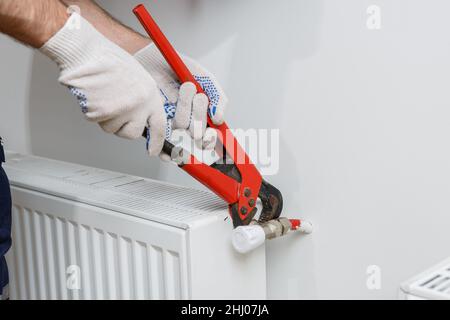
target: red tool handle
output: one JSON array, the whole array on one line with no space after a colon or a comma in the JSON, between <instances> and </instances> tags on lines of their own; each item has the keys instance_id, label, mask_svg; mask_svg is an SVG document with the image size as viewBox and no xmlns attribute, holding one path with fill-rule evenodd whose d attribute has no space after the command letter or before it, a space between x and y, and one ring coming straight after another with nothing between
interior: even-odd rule
<instances>
[{"instance_id":1,"label":"red tool handle","mask_svg":"<svg viewBox=\"0 0 450 320\"><path fill-rule=\"evenodd\" d=\"M176 74L179 79L181 83L187 82L191 82L195 84L197 88L197 92L204 93L203 89L195 79L189 70L173 47L165 36L160 29L149 13L146 9L144 5L141 4L134 8L133 12L137 17L166 60Z\"/></svg>"},{"instance_id":2,"label":"red tool handle","mask_svg":"<svg viewBox=\"0 0 450 320\"><path fill-rule=\"evenodd\" d=\"M198 93L205 93L202 87L197 81L166 37L143 4L140 4L133 9L133 13L134 13L161 53L165 59L177 76L181 83L188 82L195 83ZM221 130L223 134L228 127L225 124L221 126L215 125L211 120L208 113L208 126Z\"/></svg>"},{"instance_id":3,"label":"red tool handle","mask_svg":"<svg viewBox=\"0 0 450 320\"><path fill-rule=\"evenodd\" d=\"M258 171L236 139L229 131L228 126L224 123L216 126L208 115L208 125L221 133L218 136L228 154L232 159L239 171L242 177L240 183L230 178L224 174L200 162L193 157L191 163L183 165L182 169L186 171L221 197L230 204L238 202L239 206L239 218L244 221L249 214L249 212L255 208L255 201L247 202L251 200L244 196L244 191L247 190L251 191L253 197L257 197L261 186L262 178ZM132 10L144 28L156 45L163 56L177 76L181 83L188 82L195 83L198 93L205 93L203 89L196 80L149 13L144 5L140 4ZM166 142L167 150L170 151L170 143Z\"/></svg>"}]
</instances>

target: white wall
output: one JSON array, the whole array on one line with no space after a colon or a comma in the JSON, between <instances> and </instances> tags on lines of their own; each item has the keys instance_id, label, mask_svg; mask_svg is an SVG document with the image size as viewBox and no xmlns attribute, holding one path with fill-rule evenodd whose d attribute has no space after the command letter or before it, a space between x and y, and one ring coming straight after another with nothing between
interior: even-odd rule
<instances>
[{"instance_id":1,"label":"white wall","mask_svg":"<svg viewBox=\"0 0 450 320\"><path fill-rule=\"evenodd\" d=\"M178 49L198 59L218 76L230 97L227 121L234 128L280 128L280 169L277 175L266 178L282 190L285 198L285 215L308 218L315 223L315 233L306 237L294 235L271 242L268 249L268 282L270 298L395 298L399 283L415 273L448 256L450 212L450 151L448 144L450 133L450 96L448 92L450 69L450 21L447 17L450 6L449 1L401 0L287 0L281 1L243 0L214 1L210 0L145 1L169 37ZM22 151L31 150L34 154L187 184L197 184L175 168L146 158L142 141L129 142L104 134L96 127L84 121L73 98L56 83L57 69L39 54L34 54L30 65L29 52L1 37L0 86L3 100L0 131L7 139L8 147ZM102 4L125 22L139 27L130 11L136 1L103 0ZM382 30L371 31L366 28L366 8L373 3L382 9ZM368 290L366 268L377 264L381 269L382 290Z\"/></svg>"},{"instance_id":2,"label":"white wall","mask_svg":"<svg viewBox=\"0 0 450 320\"><path fill-rule=\"evenodd\" d=\"M13 147L19 152L29 152L30 148L29 107L28 101L31 71L33 52L32 50L18 44L0 33L0 91L1 103L0 126L0 133L5 143Z\"/></svg>"}]
</instances>

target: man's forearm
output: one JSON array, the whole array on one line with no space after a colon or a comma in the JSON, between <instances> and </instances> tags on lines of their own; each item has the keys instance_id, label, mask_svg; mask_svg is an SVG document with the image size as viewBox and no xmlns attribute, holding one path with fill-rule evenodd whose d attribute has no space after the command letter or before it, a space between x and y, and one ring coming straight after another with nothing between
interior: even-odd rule
<instances>
[{"instance_id":1,"label":"man's forearm","mask_svg":"<svg viewBox=\"0 0 450 320\"><path fill-rule=\"evenodd\" d=\"M0 32L8 35L24 43L34 47L39 48L59 30L63 27L68 17L65 6L58 0L19 0L0 0Z\"/></svg>"},{"instance_id":2,"label":"man's forearm","mask_svg":"<svg viewBox=\"0 0 450 320\"><path fill-rule=\"evenodd\" d=\"M80 14L93 25L101 33L110 40L131 54L135 53L150 43L151 43L151 40L141 35L135 31L122 24L110 15L93 1L91 0L60 0L68 6L74 5L80 8Z\"/></svg>"}]
</instances>

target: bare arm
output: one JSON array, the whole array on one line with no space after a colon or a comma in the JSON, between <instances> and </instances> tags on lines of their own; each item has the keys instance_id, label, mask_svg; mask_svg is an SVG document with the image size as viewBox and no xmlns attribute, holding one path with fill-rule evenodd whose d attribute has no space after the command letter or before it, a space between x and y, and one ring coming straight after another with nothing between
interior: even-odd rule
<instances>
[{"instance_id":1,"label":"bare arm","mask_svg":"<svg viewBox=\"0 0 450 320\"><path fill-rule=\"evenodd\" d=\"M67 6L74 5L79 7L81 11L80 14L93 25L101 33L110 40L131 54L135 53L149 44L151 40L145 37L128 27L122 24L110 15L92 0L62 0Z\"/></svg>"},{"instance_id":2,"label":"bare arm","mask_svg":"<svg viewBox=\"0 0 450 320\"><path fill-rule=\"evenodd\" d=\"M19 0L0 0L0 32L8 35L22 42L35 48L39 48L59 30L63 27L68 17L65 6L58 0Z\"/></svg>"}]
</instances>

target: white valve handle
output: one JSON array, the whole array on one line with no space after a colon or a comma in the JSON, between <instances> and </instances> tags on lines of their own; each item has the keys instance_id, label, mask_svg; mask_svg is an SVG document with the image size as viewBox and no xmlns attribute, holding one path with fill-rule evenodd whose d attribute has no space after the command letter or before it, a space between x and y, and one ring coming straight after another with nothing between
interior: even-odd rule
<instances>
[{"instance_id":1,"label":"white valve handle","mask_svg":"<svg viewBox=\"0 0 450 320\"><path fill-rule=\"evenodd\" d=\"M234 229L232 235L232 244L236 251L243 254L247 253L255 249L264 243L266 236L263 228L259 225L250 225L248 226L240 226Z\"/></svg>"}]
</instances>

